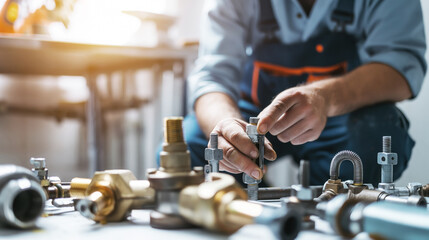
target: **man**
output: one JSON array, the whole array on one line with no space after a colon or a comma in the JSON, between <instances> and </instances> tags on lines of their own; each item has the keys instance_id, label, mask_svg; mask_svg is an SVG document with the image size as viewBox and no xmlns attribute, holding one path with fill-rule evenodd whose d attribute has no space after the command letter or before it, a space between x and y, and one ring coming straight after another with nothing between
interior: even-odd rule
<instances>
[{"instance_id":1,"label":"man","mask_svg":"<svg viewBox=\"0 0 429 240\"><path fill-rule=\"evenodd\" d=\"M411 1L295 0L286 1L276 0L224 0L206 2L207 13L202 24L200 54L196 67L189 80L191 102L194 112L187 116L184 124L185 138L189 146L193 165L205 165L203 153L210 132L219 133L219 146L225 153L219 169L233 173L244 172L259 180L264 174L250 159L257 157L258 152L245 133L246 122L250 116L259 116L258 132L266 135L265 158L271 161L282 155L292 155L295 161L306 159L311 161L311 184L323 184L329 177L329 166L333 155L342 150L354 150L363 160L365 182L376 184L380 181L380 171L375 157L381 150L382 135L392 136L392 151L398 152L399 164L395 167L394 178L398 178L407 166L414 143L408 134L408 122L404 115L394 106L396 102L415 97L420 89L426 69L424 57L426 47L420 0ZM341 179L352 179L352 165L343 164L340 175Z\"/></svg>"}]
</instances>

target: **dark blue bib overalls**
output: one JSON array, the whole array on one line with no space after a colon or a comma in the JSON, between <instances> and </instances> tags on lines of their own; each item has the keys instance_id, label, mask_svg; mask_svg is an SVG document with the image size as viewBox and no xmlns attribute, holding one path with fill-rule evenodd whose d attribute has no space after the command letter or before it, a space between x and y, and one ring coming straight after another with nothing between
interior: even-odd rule
<instances>
[{"instance_id":1,"label":"dark blue bib overalls","mask_svg":"<svg viewBox=\"0 0 429 240\"><path fill-rule=\"evenodd\" d=\"M354 38L343 31L346 24L353 22L353 13L354 1L348 1L340 0L338 5L332 13L332 20L337 22L337 31L324 33L307 41L288 45L283 44L274 37L274 31L278 30L278 26L273 14L270 1L260 0L261 12L259 28L268 37L254 49L245 67L243 79L241 83L242 96L239 105L243 117L246 121L251 116L257 116L262 109L269 105L273 98L282 91L295 86L345 74L359 66L360 62ZM382 151L382 136L388 135L392 137L392 151L398 153L398 165L394 167L394 179L398 178L406 168L414 143L408 134L408 122L404 115L397 109L393 103L383 103L360 109L349 114L328 118L326 126L317 140L296 146L278 141L276 137L267 134L278 156L292 155L296 163L301 159L311 160L311 185L322 185L329 177L330 160L338 152L344 150L351 150L357 153L363 161L365 183L377 184L380 180L380 168L377 163L377 153ZM204 159L204 149L207 145L207 139L201 131L194 114L190 114L185 119L184 124L185 138L190 149L193 166L202 166L206 163ZM342 180L353 179L352 164L345 162L341 165L340 176ZM241 173L237 178L241 183Z\"/></svg>"}]
</instances>

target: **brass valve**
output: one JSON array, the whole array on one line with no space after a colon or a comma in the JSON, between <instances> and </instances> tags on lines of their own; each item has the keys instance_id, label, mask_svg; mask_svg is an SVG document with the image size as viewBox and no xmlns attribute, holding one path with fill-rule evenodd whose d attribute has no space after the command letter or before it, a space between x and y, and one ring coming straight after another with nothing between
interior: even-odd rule
<instances>
[{"instance_id":1,"label":"brass valve","mask_svg":"<svg viewBox=\"0 0 429 240\"><path fill-rule=\"evenodd\" d=\"M155 190L149 186L148 180L137 180L130 170L108 170L104 171L95 172L94 177L92 179L72 178L70 194L73 197L83 198L77 202L76 209L84 216L98 222L114 222L121 221L128 217L132 209L141 209L145 206L154 204L155 200Z\"/></svg>"},{"instance_id":2,"label":"brass valve","mask_svg":"<svg viewBox=\"0 0 429 240\"><path fill-rule=\"evenodd\" d=\"M300 220L301 216L293 209L284 209L272 207L265 207L261 204L247 201L247 195L235 181L233 177L229 175L220 173L210 173L211 181L202 183L198 185L187 187L181 191L179 199L179 212L188 221L196 225L202 226L213 231L218 231L228 233L233 233L245 225L257 223L266 225L272 230L275 235L283 239L294 239L300 229Z\"/></svg>"},{"instance_id":3,"label":"brass valve","mask_svg":"<svg viewBox=\"0 0 429 240\"><path fill-rule=\"evenodd\" d=\"M203 167L195 167L192 171L190 155L183 137L182 123L183 117L169 117L164 120L164 141L162 150L160 154L160 165L159 169L148 169L148 178L151 187L156 190L156 211L153 211L150 216L150 223L152 227L159 228L181 228L190 227L189 223L180 216L178 210L178 200L180 191L187 186L199 184L204 181Z\"/></svg>"}]
</instances>

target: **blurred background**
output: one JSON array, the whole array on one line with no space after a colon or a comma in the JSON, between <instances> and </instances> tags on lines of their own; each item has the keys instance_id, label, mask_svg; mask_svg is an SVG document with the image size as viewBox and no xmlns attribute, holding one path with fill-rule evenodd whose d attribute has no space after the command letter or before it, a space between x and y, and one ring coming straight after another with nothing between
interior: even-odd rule
<instances>
[{"instance_id":1,"label":"blurred background","mask_svg":"<svg viewBox=\"0 0 429 240\"><path fill-rule=\"evenodd\" d=\"M162 138L162 117L182 115L186 112L185 95L185 80L197 55L200 22L204 1L197 0L37 0L0 0L0 163L11 163L29 167L29 157L46 157L50 174L60 176L65 182L74 177L90 177L94 168L130 168L138 178L145 178L145 169L156 166L155 151ZM420 94L416 99L398 104L411 121L411 135L417 142L408 168L397 184L402 186L411 181L427 183L428 156L425 151L429 146L429 113L427 105L429 101L429 85L427 78ZM269 167L269 179L277 186L287 186L296 182L296 168L289 159L283 159L275 162L279 167ZM429 26L429 1L422 1L427 37ZM103 145L102 150L94 150L98 143ZM93 125L102 122L101 130ZM97 111L97 116L93 116L91 111ZM92 108L87 105L95 102Z\"/></svg>"}]
</instances>

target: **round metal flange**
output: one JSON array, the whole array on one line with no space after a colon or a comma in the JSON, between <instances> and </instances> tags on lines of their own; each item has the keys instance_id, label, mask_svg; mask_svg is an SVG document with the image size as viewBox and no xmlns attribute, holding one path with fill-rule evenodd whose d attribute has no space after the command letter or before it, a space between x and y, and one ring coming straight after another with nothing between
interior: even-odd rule
<instances>
[{"instance_id":1,"label":"round metal flange","mask_svg":"<svg viewBox=\"0 0 429 240\"><path fill-rule=\"evenodd\" d=\"M151 185L151 187L157 190L171 190L182 189L187 186L192 185L197 185L204 182L204 173L201 168L201 171L191 171L187 172L171 173L160 171L153 172L148 174L148 179Z\"/></svg>"},{"instance_id":2,"label":"round metal flange","mask_svg":"<svg viewBox=\"0 0 429 240\"><path fill-rule=\"evenodd\" d=\"M155 228L162 229L179 229L192 228L196 227L196 226L186 221L185 219L178 215L168 214L164 214L157 211L152 211L150 215L150 225Z\"/></svg>"}]
</instances>

